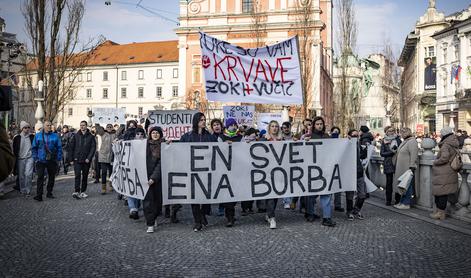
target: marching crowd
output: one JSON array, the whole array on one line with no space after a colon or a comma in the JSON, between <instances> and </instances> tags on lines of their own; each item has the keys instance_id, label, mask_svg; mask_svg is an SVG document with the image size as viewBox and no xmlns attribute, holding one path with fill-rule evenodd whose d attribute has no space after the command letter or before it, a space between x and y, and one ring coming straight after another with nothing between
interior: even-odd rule
<instances>
[{"instance_id":1,"label":"marching crowd","mask_svg":"<svg viewBox=\"0 0 471 278\"><path fill-rule=\"evenodd\" d=\"M27 122L21 122L19 129L10 129L10 133L15 135L10 138L11 152L15 159L14 173L17 177L16 189L27 198L32 194L33 171L37 177L37 186L34 201L43 202L43 189L47 179L46 198L54 199L53 190L56 176L61 168L66 175L72 166L75 176L73 199L87 199L87 187L90 168L96 184L101 182L101 193L105 194L113 191L110 180L113 161L112 143L118 140L147 140L146 161L149 189L143 201L118 194L118 199L124 200L129 209L129 218L139 220L139 210L142 205L148 233L152 233L158 216L163 215L174 223L178 222L178 215L181 205L162 206L161 171L161 145L173 143L165 140L161 126L149 126L149 121L142 126L135 121L129 121L126 126L107 124L105 128L97 125L89 129L86 121L81 121L79 130L75 132L66 126L57 129L47 120L36 133ZM369 175L366 165L369 147L380 143L380 155L384 158L383 171L386 176L386 205L401 209L409 209L414 195L414 177L406 187L398 187L398 178L408 171L414 175L417 168L419 144L409 128L385 127L385 136L378 142L366 126L361 126L359 130L353 129L349 130L345 137L358 139L357 154L357 170L356 191L326 195L250 201L241 201L241 215L245 216L256 212L266 214L265 219L272 230L278 226L275 219L277 203L281 200L284 209L299 210L309 223L321 218L322 226L333 227L337 224L332 218L332 210L346 213L347 220L365 219L361 211L368 194L365 179ZM181 137L179 142L226 142L281 141L322 139L343 137L338 127L332 127L328 133L323 117L303 120L303 130L298 134L293 134L291 122L285 122L280 126L277 121L271 121L266 130L260 131L252 127L239 126L234 118L226 118L224 122L219 119L214 119L208 124L205 115L199 112L194 115L192 121L192 130ZM458 190L457 168L452 165L459 152L460 146L471 148L471 139L462 133L456 134L448 127L442 129L440 133L438 154L432 169L433 193L435 197L436 211L429 216L435 219L444 219L448 196ZM201 231L208 223L207 216L213 214L210 204L191 204L194 222L193 231ZM234 227L236 220L235 211L236 203L219 204L217 215L226 217L226 227ZM1 134L0 152L8 158L8 148L5 148L6 134ZM0 168L7 169L7 159L0 161ZM316 213L316 203L319 199L321 211ZM344 194L346 207L343 209L341 199ZM0 175L0 181L5 178Z\"/></svg>"}]
</instances>

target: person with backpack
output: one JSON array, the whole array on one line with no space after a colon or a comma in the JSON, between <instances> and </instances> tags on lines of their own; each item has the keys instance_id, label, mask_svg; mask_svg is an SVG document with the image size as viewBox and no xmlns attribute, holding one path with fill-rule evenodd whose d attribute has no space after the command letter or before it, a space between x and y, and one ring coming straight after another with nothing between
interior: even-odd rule
<instances>
[{"instance_id":1,"label":"person with backpack","mask_svg":"<svg viewBox=\"0 0 471 278\"><path fill-rule=\"evenodd\" d=\"M455 165L454 159L460 159L459 148L459 141L457 137L453 132L452 128L446 127L441 130L441 140L439 144L439 151L432 167L432 192L436 206L435 212L429 215L431 218L439 220L444 220L446 216L445 210L447 205L448 195L456 193L458 190L458 172L460 167Z\"/></svg>"}]
</instances>

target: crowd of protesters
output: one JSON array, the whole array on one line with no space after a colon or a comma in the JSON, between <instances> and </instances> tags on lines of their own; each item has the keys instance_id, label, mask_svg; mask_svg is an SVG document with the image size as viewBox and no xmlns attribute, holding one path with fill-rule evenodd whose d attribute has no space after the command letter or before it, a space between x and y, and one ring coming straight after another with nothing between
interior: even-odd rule
<instances>
[{"instance_id":1,"label":"crowd of protesters","mask_svg":"<svg viewBox=\"0 0 471 278\"><path fill-rule=\"evenodd\" d=\"M182 205L162 206L161 145L173 143L165 140L161 127L149 125L148 121L143 127L135 121L130 121L124 126L108 124L104 127L97 125L89 128L86 121L82 121L77 132L67 126L55 129L51 122L47 121L35 132L28 123L23 121L18 128L14 124L9 128L10 142L15 160L14 173L17 177L15 188L26 197L32 196L33 172L37 177L37 185L34 200L39 202L43 201L43 189L46 182L46 198L55 198L53 193L55 178L62 168L64 175L73 167L75 179L72 197L79 200L88 198L87 189L90 169L96 184L101 182L101 194L105 194L113 191L110 179L113 162L112 144L118 140L147 140L146 161L149 189L143 201L118 194L118 199L123 200L129 209L129 219L138 220L141 207L147 224L147 233L153 233L157 217L163 214L174 223L178 222L177 214ZM223 120L213 119L208 126L206 116L200 112L195 114L192 120L192 129L181 137L178 143L193 142L225 142L229 143L263 141L331 140L341 138L357 139L357 170L356 191L324 195L287 198L280 200L284 209L300 211L307 222L314 222L319 218L322 226L335 227L332 210L346 213L346 220L365 219L361 211L368 194L365 180L369 175L366 165L370 146L380 145L380 155L384 158L383 171L386 177L385 204L399 209L410 209L414 191L414 178L406 189L398 187L398 178L408 171L414 175L417 168L420 138L416 138L409 128L398 129L391 127L384 128L384 138L372 134L367 126L349 130L344 136L339 127L332 127L328 134L323 117L304 119L302 131L294 134L291 122L285 122L280 126L277 121L271 121L265 130L259 130L252 127L238 126L236 119L230 118ZM426 136L438 141L439 151L433 165L432 189L437 210L429 216L435 219L444 219L448 196L456 192L458 187L456 171L451 168L452 161L460 148L471 150L471 142L466 133L459 130L456 134L451 128L443 128L440 133L440 137ZM276 213L278 199L261 200L241 202L241 217L254 213L264 213L270 229L277 228ZM213 214L210 204L192 204L191 208L194 222L193 231L198 232L208 225L208 216ZM234 227L236 220L236 203L232 202L218 205L217 215L226 217L226 227ZM319 200L321 211L316 213L316 204ZM346 208L341 207L344 195Z\"/></svg>"}]
</instances>

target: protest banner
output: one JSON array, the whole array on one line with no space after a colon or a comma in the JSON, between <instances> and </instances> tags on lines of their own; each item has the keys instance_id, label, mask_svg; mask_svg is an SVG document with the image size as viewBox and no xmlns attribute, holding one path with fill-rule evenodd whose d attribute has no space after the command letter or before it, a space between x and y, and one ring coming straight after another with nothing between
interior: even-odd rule
<instances>
[{"instance_id":1,"label":"protest banner","mask_svg":"<svg viewBox=\"0 0 471 278\"><path fill-rule=\"evenodd\" d=\"M356 191L356 169L357 141L345 139L323 140L274 142L230 143L178 143L162 146L162 180L163 200L164 204L202 204L234 202L252 200L314 195L322 195L345 191Z\"/></svg>"},{"instance_id":2,"label":"protest banner","mask_svg":"<svg viewBox=\"0 0 471 278\"><path fill-rule=\"evenodd\" d=\"M259 48L246 49L212 37L200 31L200 43L202 55L202 64L204 71L206 94L208 101L278 104L285 105L303 103L303 89L300 71L299 51L297 36L276 44Z\"/></svg>"},{"instance_id":3,"label":"protest banner","mask_svg":"<svg viewBox=\"0 0 471 278\"><path fill-rule=\"evenodd\" d=\"M147 140L137 140L123 141L121 140L112 144L112 148L114 156L113 167L113 171L110 180L115 191L122 195L143 200L149 188L147 176L146 157Z\"/></svg>"},{"instance_id":4,"label":"protest banner","mask_svg":"<svg viewBox=\"0 0 471 278\"><path fill-rule=\"evenodd\" d=\"M149 110L148 113L148 119L150 123L150 127L154 126L158 126L162 128L164 138L167 140L179 140L184 133L189 132L192 128L192 119L194 114L199 111L193 110Z\"/></svg>"},{"instance_id":5,"label":"protest banner","mask_svg":"<svg viewBox=\"0 0 471 278\"><path fill-rule=\"evenodd\" d=\"M270 121L274 120L278 122L281 128L282 122L282 114L280 113L258 113L257 118L257 127L260 131L263 130L268 130L268 126L270 122Z\"/></svg>"},{"instance_id":6,"label":"protest banner","mask_svg":"<svg viewBox=\"0 0 471 278\"><path fill-rule=\"evenodd\" d=\"M224 106L223 109L224 119L231 118L235 118L238 124L238 125L242 125L253 126L254 122L255 107L253 106Z\"/></svg>"},{"instance_id":7,"label":"protest banner","mask_svg":"<svg viewBox=\"0 0 471 278\"><path fill-rule=\"evenodd\" d=\"M92 120L93 124L100 124L101 126L105 126L108 124L126 124L125 113L124 109L122 108L94 108L93 111L93 116Z\"/></svg>"}]
</instances>

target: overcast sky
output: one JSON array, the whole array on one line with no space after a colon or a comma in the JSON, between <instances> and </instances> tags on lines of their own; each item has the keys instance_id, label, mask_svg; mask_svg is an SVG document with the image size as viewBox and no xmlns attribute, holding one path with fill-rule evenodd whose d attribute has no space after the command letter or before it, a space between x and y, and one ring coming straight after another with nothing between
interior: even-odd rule
<instances>
[{"instance_id":1,"label":"overcast sky","mask_svg":"<svg viewBox=\"0 0 471 278\"><path fill-rule=\"evenodd\" d=\"M178 0L130 0L117 1L111 0L112 5L106 6L104 0L87 0L86 9L81 37L85 39L102 35L108 39L120 43L177 39L174 30L177 24L154 15L155 12L176 22L178 15ZM419 17L424 14L428 5L428 0L356 0L355 4L359 30L358 33L357 50L360 55L364 56L382 50L382 42L389 36L395 53L399 53L403 45L405 38L409 32L413 30L415 23ZM25 42L27 38L24 29L24 20L20 9L22 0L0 0L0 16L6 20L7 32L16 33L20 41ZM471 2L467 0L437 0L437 9L447 15L467 8ZM154 12L150 12L135 6L140 1L143 7Z\"/></svg>"}]
</instances>

